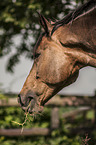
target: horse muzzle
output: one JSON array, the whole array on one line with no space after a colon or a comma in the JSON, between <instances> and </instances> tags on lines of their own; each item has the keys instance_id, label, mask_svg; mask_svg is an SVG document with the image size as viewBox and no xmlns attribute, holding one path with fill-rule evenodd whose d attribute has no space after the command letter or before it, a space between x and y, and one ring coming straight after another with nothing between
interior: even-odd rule
<instances>
[{"instance_id":1,"label":"horse muzzle","mask_svg":"<svg viewBox=\"0 0 96 145\"><path fill-rule=\"evenodd\" d=\"M40 106L37 102L36 97L30 96L26 96L26 97L23 95L19 94L18 97L18 102L19 102L21 107L23 110L23 111L27 113L27 112L31 114L32 114L36 113L34 114L38 113L37 114L41 112L42 112L43 106Z\"/></svg>"}]
</instances>

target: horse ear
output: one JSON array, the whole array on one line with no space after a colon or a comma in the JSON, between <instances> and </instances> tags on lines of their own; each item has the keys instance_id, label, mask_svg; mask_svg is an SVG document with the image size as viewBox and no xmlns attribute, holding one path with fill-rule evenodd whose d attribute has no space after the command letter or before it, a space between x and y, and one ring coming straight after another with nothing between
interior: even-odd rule
<instances>
[{"instance_id":1,"label":"horse ear","mask_svg":"<svg viewBox=\"0 0 96 145\"><path fill-rule=\"evenodd\" d=\"M39 13L37 14L39 14L40 22L40 23L44 30L47 35L48 36L49 36L52 30L52 26L47 20L44 16Z\"/></svg>"}]
</instances>

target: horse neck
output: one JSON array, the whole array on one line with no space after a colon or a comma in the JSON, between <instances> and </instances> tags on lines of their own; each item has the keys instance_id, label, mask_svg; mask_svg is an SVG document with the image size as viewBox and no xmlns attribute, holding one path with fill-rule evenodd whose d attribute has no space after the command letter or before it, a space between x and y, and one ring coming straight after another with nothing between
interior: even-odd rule
<instances>
[{"instance_id":1,"label":"horse neck","mask_svg":"<svg viewBox=\"0 0 96 145\"><path fill-rule=\"evenodd\" d=\"M71 23L69 24L70 28L70 31L75 34L77 38L79 41L80 42L88 47L89 45L90 50L96 51L96 9L93 9L91 10L85 14L82 15L73 21L72 26Z\"/></svg>"},{"instance_id":2,"label":"horse neck","mask_svg":"<svg viewBox=\"0 0 96 145\"><path fill-rule=\"evenodd\" d=\"M81 62L86 64L84 65L88 65L96 67L96 9L94 9L89 12L80 16L68 24L59 28L57 32L59 41L63 44L63 47L69 48L71 49L71 53L73 52L75 54L74 52L78 52L76 57L80 60L79 61L85 60L85 62Z\"/></svg>"}]
</instances>

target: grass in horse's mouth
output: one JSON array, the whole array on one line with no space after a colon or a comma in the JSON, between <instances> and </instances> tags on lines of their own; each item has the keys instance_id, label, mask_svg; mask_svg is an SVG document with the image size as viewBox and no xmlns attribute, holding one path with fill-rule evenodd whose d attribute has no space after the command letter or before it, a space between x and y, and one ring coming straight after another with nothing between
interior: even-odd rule
<instances>
[{"instance_id":1,"label":"grass in horse's mouth","mask_svg":"<svg viewBox=\"0 0 96 145\"><path fill-rule=\"evenodd\" d=\"M29 105L28 105L26 110L27 110L25 113L25 118L23 123L21 123L13 121L12 122L19 125L20 126L22 126L21 133L23 132L23 127L27 121L31 122L30 121L28 118L28 114L29 114L28 110L31 104L31 100L29 103ZM33 113L33 115L32 118L34 115Z\"/></svg>"},{"instance_id":2,"label":"grass in horse's mouth","mask_svg":"<svg viewBox=\"0 0 96 145\"><path fill-rule=\"evenodd\" d=\"M21 131L21 135L22 133L24 128L23 128L26 122L29 121L29 122L32 121L33 121L33 120L37 114L41 115L41 113L35 112L34 112L31 114L28 112L28 110L31 104L31 101L30 101L28 106L27 107L25 114L25 118L23 123L15 122L17 121L11 121L14 123L20 125L18 126L22 126ZM29 120L28 115L30 115L33 117L32 120ZM39 105L38 104L38 106L39 106Z\"/></svg>"}]
</instances>

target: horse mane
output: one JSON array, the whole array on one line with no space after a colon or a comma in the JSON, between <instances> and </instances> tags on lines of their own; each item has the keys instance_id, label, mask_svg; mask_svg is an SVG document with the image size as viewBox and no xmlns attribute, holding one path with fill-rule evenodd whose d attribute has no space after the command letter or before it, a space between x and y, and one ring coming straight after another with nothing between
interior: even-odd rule
<instances>
[{"instance_id":1,"label":"horse mane","mask_svg":"<svg viewBox=\"0 0 96 145\"><path fill-rule=\"evenodd\" d=\"M89 0L88 2L79 7L75 10L67 15L61 20L58 21L53 24L53 26L54 26L52 30L51 35L55 32L56 29L57 31L57 28L61 27L59 26L64 26L64 25L69 23L70 22L71 22L76 18L80 16L82 16L82 14L84 14L88 13L91 9L96 7L96 0Z\"/></svg>"},{"instance_id":2,"label":"horse mane","mask_svg":"<svg viewBox=\"0 0 96 145\"><path fill-rule=\"evenodd\" d=\"M56 28L59 28L61 26L65 26L63 25L70 23L68 22L72 22L75 18L82 16L82 14L84 14L88 13L91 9L96 7L96 0L89 0L88 2L79 7L75 10L67 15L61 20L57 21L51 25L53 25L53 30L52 28L51 35L58 29ZM33 58L35 58L35 56L36 50L39 45L41 41L43 36L47 34L44 32L42 32L39 37L36 43L34 48L33 49Z\"/></svg>"}]
</instances>

